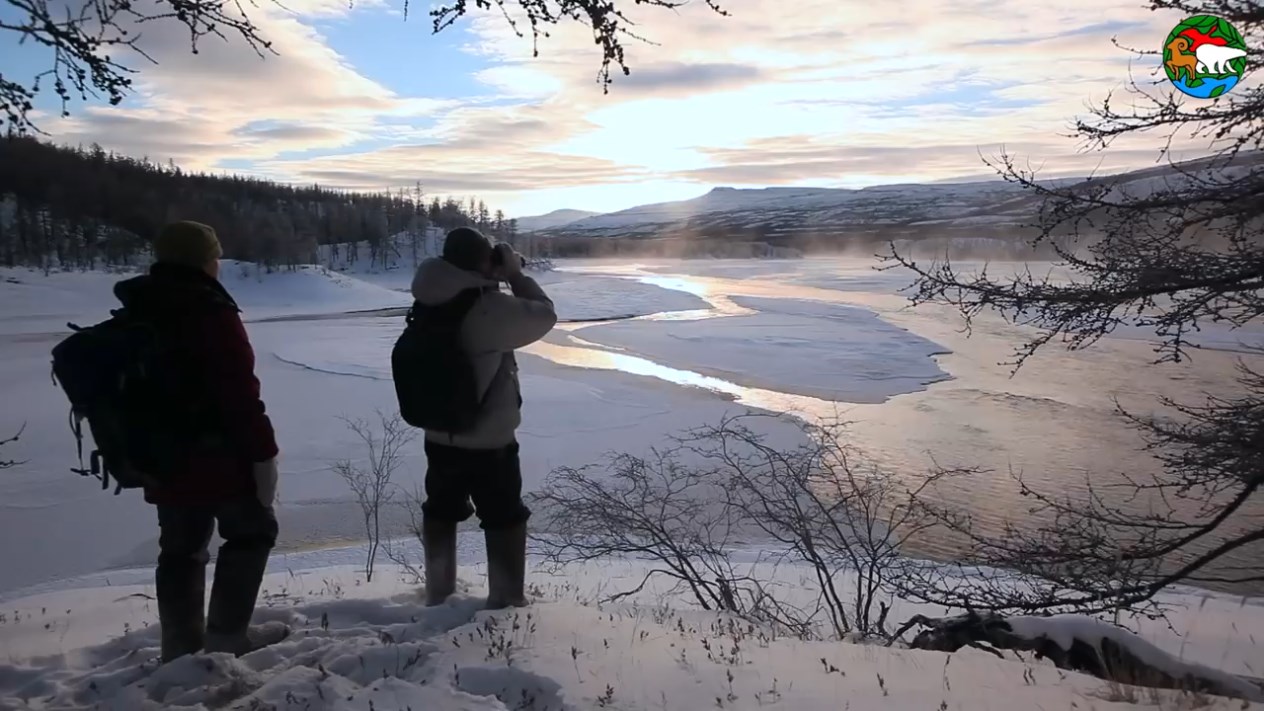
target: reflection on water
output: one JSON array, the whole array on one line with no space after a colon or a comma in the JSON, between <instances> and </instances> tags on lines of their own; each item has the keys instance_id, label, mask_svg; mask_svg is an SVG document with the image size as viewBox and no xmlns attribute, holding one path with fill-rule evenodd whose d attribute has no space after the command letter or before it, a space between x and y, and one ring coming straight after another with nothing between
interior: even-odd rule
<instances>
[{"instance_id":1,"label":"reflection on water","mask_svg":"<svg viewBox=\"0 0 1264 711\"><path fill-rule=\"evenodd\" d=\"M898 475L919 478L933 462L945 466L979 466L989 472L949 482L937 492L945 501L967 510L980 527L996 532L1007 522L1026 523L1036 519L1014 478L1019 474L1027 485L1053 495L1087 501L1090 476L1100 494L1124 474L1139 480L1161 472L1161 467L1143 448L1142 438L1117 415L1116 401L1138 413L1157 410L1156 395L1198 403L1208 394L1233 395L1235 367L1239 354L1203 350L1185 364L1155 366L1153 346L1143 341L1107 338L1086 352L1070 353L1053 344L1038 353L1016 375L1008 365L1014 346L1033 332L997 319L980 318L968 339L960 329L960 317L950 309L930 306L911 309L905 297L891 292L867 265L855 260L830 264L818 260L800 267L811 279L761 278L757 273L738 279L647 272L640 264L582 269L695 293L713 306L709 310L641 316L642 320L700 319L755 313L732 303L732 296L806 299L869 308L887 321L944 346L951 352L935 359L954 378L879 404L846 404L764 390L659 364L628 352L615 352L579 338L585 323L570 331L572 347L541 343L527 350L562 365L620 371L707 390L750 407L799 415L810 421L846 419L848 444L861 448L872 462ZM922 553L949 556L960 553L960 542L945 538L920 542ZM1114 504L1140 512L1150 511L1153 502L1144 498L1125 499L1120 491ZM1230 564L1261 554L1259 550L1245 549ZM828 284L834 288L804 286L803 281ZM1249 515L1264 516L1264 507L1258 506ZM1264 593L1264 585L1256 584L1248 590Z\"/></svg>"},{"instance_id":2,"label":"reflection on water","mask_svg":"<svg viewBox=\"0 0 1264 711\"><path fill-rule=\"evenodd\" d=\"M695 310L671 311L637 317L631 320L666 321L696 321L722 317L731 314L723 314L711 309L693 309Z\"/></svg>"},{"instance_id":3,"label":"reflection on water","mask_svg":"<svg viewBox=\"0 0 1264 711\"><path fill-rule=\"evenodd\" d=\"M831 417L838 406L834 403L818 399L741 386L731 382L685 370L668 367L638 356L602 350L603 346L592 344L572 336L571 341L592 347L568 347L540 341L520 350L562 365L601 370L614 370L635 375L652 377L681 386L700 388L722 395L745 406L803 416L810 420Z\"/></svg>"},{"instance_id":4,"label":"reflection on water","mask_svg":"<svg viewBox=\"0 0 1264 711\"><path fill-rule=\"evenodd\" d=\"M708 302L710 309L663 313L644 317L648 320L695 320L733 316L753 315L759 312L738 305L732 301L729 295L700 280L685 277L637 274L634 278L639 282L671 290L682 291L692 294Z\"/></svg>"}]
</instances>

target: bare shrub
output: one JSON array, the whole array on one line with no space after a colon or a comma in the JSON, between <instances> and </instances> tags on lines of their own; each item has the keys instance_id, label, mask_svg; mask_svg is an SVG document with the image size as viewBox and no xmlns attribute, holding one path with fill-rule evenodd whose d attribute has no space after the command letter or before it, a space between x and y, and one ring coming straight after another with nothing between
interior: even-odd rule
<instances>
[{"instance_id":1,"label":"bare shrub","mask_svg":"<svg viewBox=\"0 0 1264 711\"><path fill-rule=\"evenodd\" d=\"M423 487L416 486L409 491L398 487L396 492L400 497L394 503L402 508L407 519L405 526L407 532L417 543L419 547L424 548L423 527L423 512L422 505L426 499ZM405 544L398 543L388 538L382 545L383 552L391 562L398 566L409 578L412 583L417 584L425 583L424 569L417 566L409 554Z\"/></svg>"},{"instance_id":2,"label":"bare shrub","mask_svg":"<svg viewBox=\"0 0 1264 711\"><path fill-rule=\"evenodd\" d=\"M938 517L919 503L922 495L942 479L965 474L972 470L934 470L910 486L872 465L854 448L843 444L845 424L838 422L799 426L807 441L791 449L777 449L749 427L747 423L772 416L746 415L724 419L719 425L693 430L681 443L715 465L732 515L753 523L766 535L784 546L792 557L811 566L834 636L841 637L854 631L865 637L887 635L885 621L895 592L902 590L912 576L927 575L925 565L905 556L906 543L939 524Z\"/></svg>"},{"instance_id":3,"label":"bare shrub","mask_svg":"<svg viewBox=\"0 0 1264 711\"><path fill-rule=\"evenodd\" d=\"M675 439L672 447L643 458L624 453L610 456L604 467L561 468L552 472L543 490L534 496L544 533L533 538L548 561L560 565L618 555L659 563L637 586L609 597L614 601L641 592L654 575L673 579L705 609L729 612L802 637L884 636L888 601L905 583L907 566L919 565L900 555L905 542L937 523L935 516L917 504L917 496L940 479L960 472L937 471L910 489L882 471L860 465L858 454L838 443L840 427L800 426L807 442L789 450L772 447L746 425L752 420L771 416L745 415L724 419L719 425L692 430ZM807 563L816 582L808 583L810 604L796 605L775 594L776 584L756 576L755 567L768 564L772 571L786 563ZM736 565L732 554L759 537L778 543L748 566Z\"/></svg>"},{"instance_id":4,"label":"bare shrub","mask_svg":"<svg viewBox=\"0 0 1264 711\"><path fill-rule=\"evenodd\" d=\"M25 428L25 423L19 429L17 433L6 439L0 440L0 447L16 442L19 440ZM0 459L0 469L4 469L14 467L24 463L24 462L13 460Z\"/></svg>"},{"instance_id":5,"label":"bare shrub","mask_svg":"<svg viewBox=\"0 0 1264 711\"><path fill-rule=\"evenodd\" d=\"M377 554L382 541L381 516L382 508L390 503L394 497L393 475L400 463L401 451L415 436L414 431L396 414L389 416L379 411L377 415L378 421L376 426L364 420L343 418L349 428L360 438L367 450L367 463L362 465L347 459L338 462L332 467L353 492L362 514L367 543L365 570L366 579L371 582Z\"/></svg>"},{"instance_id":6,"label":"bare shrub","mask_svg":"<svg viewBox=\"0 0 1264 711\"><path fill-rule=\"evenodd\" d=\"M605 466L561 467L553 471L542 490L529 496L547 534L533 538L551 563L563 565L621 555L658 563L634 589L615 594L612 601L640 592L654 576L665 576L688 588L695 601L705 610L738 611L744 607L736 590L740 577L726 555L735 533L714 482L707 473L680 465L673 451L653 451L648 459L622 453L608 456Z\"/></svg>"}]
</instances>

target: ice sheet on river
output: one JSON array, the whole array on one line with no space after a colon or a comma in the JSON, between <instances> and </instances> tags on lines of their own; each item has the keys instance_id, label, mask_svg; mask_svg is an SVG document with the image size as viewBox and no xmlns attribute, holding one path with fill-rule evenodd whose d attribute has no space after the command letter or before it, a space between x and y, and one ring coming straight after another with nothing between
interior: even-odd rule
<instances>
[{"instance_id":1,"label":"ice sheet on river","mask_svg":"<svg viewBox=\"0 0 1264 711\"><path fill-rule=\"evenodd\" d=\"M922 390L926 385L949 377L930 356L946 352L944 347L888 323L863 308L796 300L735 297L733 302L761 313L713 320L677 322L632 321L588 327L576 333L586 341L620 348L672 367L682 368L749 386L843 402L864 403L881 402L894 395Z\"/></svg>"}]
</instances>

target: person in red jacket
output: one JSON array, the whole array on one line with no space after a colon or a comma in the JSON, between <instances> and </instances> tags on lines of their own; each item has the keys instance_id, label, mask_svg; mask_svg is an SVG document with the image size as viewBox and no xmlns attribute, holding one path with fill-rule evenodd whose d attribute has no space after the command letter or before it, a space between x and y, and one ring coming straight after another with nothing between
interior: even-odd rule
<instances>
[{"instance_id":1,"label":"person in red jacket","mask_svg":"<svg viewBox=\"0 0 1264 711\"><path fill-rule=\"evenodd\" d=\"M217 278L222 251L215 230L201 223L182 221L164 226L154 243L155 262L147 274L117 283L113 291L128 313L154 324L202 409L208 413L206 430L214 445L189 454L187 463L168 485L145 489L145 501L156 505L160 532L156 582L163 662L200 651L242 654L283 639L289 631L282 625L249 626L265 569L279 532L274 507L278 479L276 438L254 372L255 358L236 303ZM217 524L223 542L218 551L208 611L204 608L209 545Z\"/></svg>"}]
</instances>

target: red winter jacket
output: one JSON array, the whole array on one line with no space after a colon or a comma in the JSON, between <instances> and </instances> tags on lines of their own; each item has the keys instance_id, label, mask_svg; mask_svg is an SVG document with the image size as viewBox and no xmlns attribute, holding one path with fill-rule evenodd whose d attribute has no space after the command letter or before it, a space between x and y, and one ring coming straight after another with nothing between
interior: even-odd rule
<instances>
[{"instance_id":1,"label":"red winter jacket","mask_svg":"<svg viewBox=\"0 0 1264 711\"><path fill-rule=\"evenodd\" d=\"M254 373L255 356L234 300L218 281L198 270L167 264L155 264L148 274L118 283L113 291L128 311L156 321L182 361L182 372L188 373L191 392L209 405L227 445L222 451L192 455L182 471L168 486L146 489L145 498L149 503L177 505L211 505L255 494L252 463L266 461L278 455L274 431L261 398L260 384Z\"/></svg>"}]
</instances>

